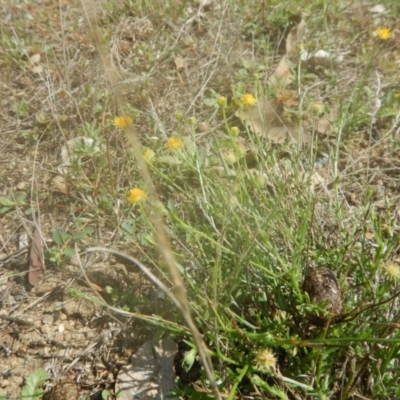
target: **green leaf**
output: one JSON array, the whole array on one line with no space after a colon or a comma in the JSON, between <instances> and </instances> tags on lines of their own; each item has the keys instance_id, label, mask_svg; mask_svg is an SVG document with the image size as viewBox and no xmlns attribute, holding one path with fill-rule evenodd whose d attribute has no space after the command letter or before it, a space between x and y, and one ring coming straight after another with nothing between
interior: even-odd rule
<instances>
[{"instance_id":1,"label":"green leaf","mask_svg":"<svg viewBox=\"0 0 400 400\"><path fill-rule=\"evenodd\" d=\"M135 233L135 226L126 222L122 222L121 225L121 226L124 230L132 235L136 234Z\"/></svg>"},{"instance_id":2,"label":"green leaf","mask_svg":"<svg viewBox=\"0 0 400 400\"><path fill-rule=\"evenodd\" d=\"M69 258L72 258L76 256L76 254L75 249L74 249L70 247L66 247L64 250L64 255Z\"/></svg>"},{"instance_id":3,"label":"green leaf","mask_svg":"<svg viewBox=\"0 0 400 400\"><path fill-rule=\"evenodd\" d=\"M213 107L217 106L218 105L217 100L218 99L212 98L205 98L204 100L203 98L203 103L208 106Z\"/></svg>"},{"instance_id":4,"label":"green leaf","mask_svg":"<svg viewBox=\"0 0 400 400\"><path fill-rule=\"evenodd\" d=\"M0 205L2 205L8 207L14 207L15 203L11 200L8 198L4 196L0 196Z\"/></svg>"},{"instance_id":5,"label":"green leaf","mask_svg":"<svg viewBox=\"0 0 400 400\"><path fill-rule=\"evenodd\" d=\"M24 211L24 214L27 216L29 216L33 214L33 209L34 208L30 207L28 208Z\"/></svg>"},{"instance_id":6,"label":"green leaf","mask_svg":"<svg viewBox=\"0 0 400 400\"><path fill-rule=\"evenodd\" d=\"M72 237L74 240L78 240L82 239L91 234L94 232L94 228L92 227L87 227L82 230L82 231L74 233L72 236Z\"/></svg>"},{"instance_id":7,"label":"green leaf","mask_svg":"<svg viewBox=\"0 0 400 400\"><path fill-rule=\"evenodd\" d=\"M25 204L27 195L24 193L22 193L16 196L16 204L21 205L19 206L23 206Z\"/></svg>"},{"instance_id":8,"label":"green leaf","mask_svg":"<svg viewBox=\"0 0 400 400\"><path fill-rule=\"evenodd\" d=\"M62 246L67 240L71 238L71 235L65 232L62 232L57 230L53 232L53 239L55 243L59 246Z\"/></svg>"},{"instance_id":9,"label":"green leaf","mask_svg":"<svg viewBox=\"0 0 400 400\"><path fill-rule=\"evenodd\" d=\"M24 387L22 388L20 396L25 400L38 400L43 393L42 387L44 383L49 377L48 372L42 369L38 369L28 376L25 383Z\"/></svg>"}]
</instances>

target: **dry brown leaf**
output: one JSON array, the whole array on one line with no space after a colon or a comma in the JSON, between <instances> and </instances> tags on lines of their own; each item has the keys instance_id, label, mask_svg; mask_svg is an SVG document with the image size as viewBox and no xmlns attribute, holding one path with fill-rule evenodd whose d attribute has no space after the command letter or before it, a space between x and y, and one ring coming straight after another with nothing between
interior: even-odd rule
<instances>
[{"instance_id":1,"label":"dry brown leaf","mask_svg":"<svg viewBox=\"0 0 400 400\"><path fill-rule=\"evenodd\" d=\"M293 80L290 69L290 65L288 61L286 54L285 56L283 56L274 72L271 76L269 80L275 80L284 81L284 86L286 86L292 82Z\"/></svg>"},{"instance_id":2,"label":"dry brown leaf","mask_svg":"<svg viewBox=\"0 0 400 400\"><path fill-rule=\"evenodd\" d=\"M306 24L300 15L296 16L296 19L301 21L293 28L292 28L286 40L286 54L282 58L278 64L274 72L270 77L269 80L279 80L285 87L293 81L293 77L291 73L290 63L289 58L295 54L297 50L299 42L304 34L306 28Z\"/></svg>"},{"instance_id":3,"label":"dry brown leaf","mask_svg":"<svg viewBox=\"0 0 400 400\"><path fill-rule=\"evenodd\" d=\"M41 55L39 54L36 54L32 55L29 59L30 64L31 62L31 66L34 66L40 63L41 57Z\"/></svg>"},{"instance_id":4,"label":"dry brown leaf","mask_svg":"<svg viewBox=\"0 0 400 400\"><path fill-rule=\"evenodd\" d=\"M311 136L305 133L303 127L299 127L299 124L287 123L285 122L282 116L283 112L283 105L276 100L268 100L261 97L256 105L242 109L235 114L250 126L252 131L261 136L268 136L273 143L281 143L287 140L298 143L307 143L311 141Z\"/></svg>"},{"instance_id":5,"label":"dry brown leaf","mask_svg":"<svg viewBox=\"0 0 400 400\"><path fill-rule=\"evenodd\" d=\"M54 192L60 192L58 193L68 194L68 189L67 187L65 178L63 176L57 175L52 180L52 188Z\"/></svg>"},{"instance_id":6,"label":"dry brown leaf","mask_svg":"<svg viewBox=\"0 0 400 400\"><path fill-rule=\"evenodd\" d=\"M247 107L237 111L235 115L244 121L248 123L253 131L261 136L265 133L265 129L269 127L282 124L282 120L281 116L283 111L283 106L275 100L268 100L264 98L260 98L256 105Z\"/></svg>"},{"instance_id":7,"label":"dry brown leaf","mask_svg":"<svg viewBox=\"0 0 400 400\"><path fill-rule=\"evenodd\" d=\"M289 107L294 106L298 104L298 101L296 97L296 94L292 91L276 88L275 91L276 98L278 102L279 103Z\"/></svg>"},{"instance_id":8,"label":"dry brown leaf","mask_svg":"<svg viewBox=\"0 0 400 400\"><path fill-rule=\"evenodd\" d=\"M43 242L40 230L39 228L36 228L33 235L31 247L30 251L29 266L29 272L28 277L29 283L33 286L35 286L39 280L43 267Z\"/></svg>"},{"instance_id":9,"label":"dry brown leaf","mask_svg":"<svg viewBox=\"0 0 400 400\"><path fill-rule=\"evenodd\" d=\"M36 74L41 74L43 71L43 66L41 65L36 65L32 67L32 72Z\"/></svg>"},{"instance_id":10,"label":"dry brown leaf","mask_svg":"<svg viewBox=\"0 0 400 400\"><path fill-rule=\"evenodd\" d=\"M282 58L273 74L269 77L269 81L276 81L276 100L271 100L264 98L259 98L257 105L246 107L237 112L236 115L244 122L257 134L263 136L268 136L272 142L277 143L288 141L300 144L311 142L311 135L306 132L305 125L300 126L296 123L288 123L283 116L284 106L292 106L297 105L297 101L295 93L284 89L287 85L293 81L293 77L291 73L290 63L289 59L298 52L298 44L302 37L306 28L306 24L300 14L292 18L299 23L290 31L286 41L286 53Z\"/></svg>"},{"instance_id":11,"label":"dry brown leaf","mask_svg":"<svg viewBox=\"0 0 400 400\"><path fill-rule=\"evenodd\" d=\"M293 28L291 30L286 40L286 54L289 55L294 54L297 50L297 46L299 42L303 36L306 29L306 24L301 15L296 16L300 22Z\"/></svg>"},{"instance_id":12,"label":"dry brown leaf","mask_svg":"<svg viewBox=\"0 0 400 400\"><path fill-rule=\"evenodd\" d=\"M185 66L185 60L181 57L177 56L174 60L175 65L177 69L178 70L183 69Z\"/></svg>"}]
</instances>

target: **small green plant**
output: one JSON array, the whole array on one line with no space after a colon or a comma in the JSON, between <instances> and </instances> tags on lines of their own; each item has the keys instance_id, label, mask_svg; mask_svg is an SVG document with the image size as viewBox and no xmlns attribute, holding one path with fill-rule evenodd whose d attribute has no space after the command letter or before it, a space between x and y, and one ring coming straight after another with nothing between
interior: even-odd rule
<instances>
[{"instance_id":1,"label":"small green plant","mask_svg":"<svg viewBox=\"0 0 400 400\"><path fill-rule=\"evenodd\" d=\"M8 192L7 196L0 196L0 215L5 214L11 211L17 207L22 207L26 205L26 201L27 195L24 193L20 193L16 195L15 196L12 192Z\"/></svg>"},{"instance_id":2,"label":"small green plant","mask_svg":"<svg viewBox=\"0 0 400 400\"><path fill-rule=\"evenodd\" d=\"M45 381L49 379L49 375L46 371L42 369L38 369L32 373L26 378L25 383L21 391L20 395L21 399L28 400L39 400L42 395L43 395L44 391L42 387Z\"/></svg>"},{"instance_id":3,"label":"small green plant","mask_svg":"<svg viewBox=\"0 0 400 400\"><path fill-rule=\"evenodd\" d=\"M55 230L53 233L53 240L57 247L50 248L46 252L46 258L51 262L59 266L67 259L75 256L75 249L71 246L71 242L81 240L86 238L86 237L94 232L94 228L90 227L84 227L84 228L74 233L70 233L64 232L60 230ZM76 220L74 225L79 226L79 220Z\"/></svg>"}]
</instances>

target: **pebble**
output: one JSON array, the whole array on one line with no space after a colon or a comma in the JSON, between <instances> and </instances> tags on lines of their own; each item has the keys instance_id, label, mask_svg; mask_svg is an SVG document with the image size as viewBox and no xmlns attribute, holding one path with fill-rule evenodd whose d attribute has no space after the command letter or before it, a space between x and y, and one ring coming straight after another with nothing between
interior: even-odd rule
<instances>
[{"instance_id":1,"label":"pebble","mask_svg":"<svg viewBox=\"0 0 400 400\"><path fill-rule=\"evenodd\" d=\"M71 334L71 338L76 341L82 341L84 338L84 334L82 333L76 332Z\"/></svg>"},{"instance_id":2,"label":"pebble","mask_svg":"<svg viewBox=\"0 0 400 400\"><path fill-rule=\"evenodd\" d=\"M40 331L44 334L49 334L51 331L51 327L48 325L47 324L43 325L40 329Z\"/></svg>"},{"instance_id":3,"label":"pebble","mask_svg":"<svg viewBox=\"0 0 400 400\"><path fill-rule=\"evenodd\" d=\"M26 182L21 182L17 184L16 188L19 190L25 190L28 185L28 183Z\"/></svg>"},{"instance_id":4,"label":"pebble","mask_svg":"<svg viewBox=\"0 0 400 400\"><path fill-rule=\"evenodd\" d=\"M35 328L40 328L42 326L42 322L39 320L35 320L37 321L33 321L35 322L33 323Z\"/></svg>"},{"instance_id":5,"label":"pebble","mask_svg":"<svg viewBox=\"0 0 400 400\"><path fill-rule=\"evenodd\" d=\"M53 315L48 314L46 315L42 318L42 321L45 326L46 325L52 325L53 321Z\"/></svg>"},{"instance_id":6,"label":"pebble","mask_svg":"<svg viewBox=\"0 0 400 400\"><path fill-rule=\"evenodd\" d=\"M66 321L68 318L68 316L64 313L60 313L59 319L62 321Z\"/></svg>"},{"instance_id":7,"label":"pebble","mask_svg":"<svg viewBox=\"0 0 400 400\"><path fill-rule=\"evenodd\" d=\"M54 341L59 342L63 342L64 340L64 334L62 333L56 333L54 336Z\"/></svg>"},{"instance_id":8,"label":"pebble","mask_svg":"<svg viewBox=\"0 0 400 400\"><path fill-rule=\"evenodd\" d=\"M10 385L8 384L10 383L9 380L5 379L3 379L0 383L0 387L5 388Z\"/></svg>"},{"instance_id":9,"label":"pebble","mask_svg":"<svg viewBox=\"0 0 400 400\"><path fill-rule=\"evenodd\" d=\"M85 333L87 339L91 339L95 337L96 336L96 332L92 331L89 331Z\"/></svg>"},{"instance_id":10,"label":"pebble","mask_svg":"<svg viewBox=\"0 0 400 400\"><path fill-rule=\"evenodd\" d=\"M13 380L14 384L19 385L21 385L23 383L24 379L22 376L13 376Z\"/></svg>"}]
</instances>

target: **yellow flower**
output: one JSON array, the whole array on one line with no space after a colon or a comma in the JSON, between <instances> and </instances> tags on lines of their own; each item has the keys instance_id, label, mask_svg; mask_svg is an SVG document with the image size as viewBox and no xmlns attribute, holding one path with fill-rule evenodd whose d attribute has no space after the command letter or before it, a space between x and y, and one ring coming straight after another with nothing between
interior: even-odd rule
<instances>
[{"instance_id":1,"label":"yellow flower","mask_svg":"<svg viewBox=\"0 0 400 400\"><path fill-rule=\"evenodd\" d=\"M173 152L179 149L184 145L183 141L179 138L175 136L173 136L169 138L165 145L166 148L171 152Z\"/></svg>"},{"instance_id":2,"label":"yellow flower","mask_svg":"<svg viewBox=\"0 0 400 400\"><path fill-rule=\"evenodd\" d=\"M393 263L387 263L382 267L386 275L390 278L395 279L399 279L400 277L400 270L399 266Z\"/></svg>"},{"instance_id":3,"label":"yellow flower","mask_svg":"<svg viewBox=\"0 0 400 400\"><path fill-rule=\"evenodd\" d=\"M235 154L232 150L228 150L223 153L223 157L226 163L226 164L230 165L235 163L237 160L237 158Z\"/></svg>"},{"instance_id":4,"label":"yellow flower","mask_svg":"<svg viewBox=\"0 0 400 400\"><path fill-rule=\"evenodd\" d=\"M129 126L133 123L133 119L131 117L127 116L119 116L114 118L114 126L119 127L117 128L123 129Z\"/></svg>"},{"instance_id":5,"label":"yellow flower","mask_svg":"<svg viewBox=\"0 0 400 400\"><path fill-rule=\"evenodd\" d=\"M268 371L275 368L277 360L273 352L269 349L265 349L258 352L255 358L255 365L257 369L264 371Z\"/></svg>"},{"instance_id":6,"label":"yellow flower","mask_svg":"<svg viewBox=\"0 0 400 400\"><path fill-rule=\"evenodd\" d=\"M155 152L151 149L146 147L142 155L145 161L149 163L150 163L154 160L155 156Z\"/></svg>"},{"instance_id":7,"label":"yellow flower","mask_svg":"<svg viewBox=\"0 0 400 400\"><path fill-rule=\"evenodd\" d=\"M241 157L245 156L247 153L247 148L243 143L239 142L235 145L237 145L237 150L240 156Z\"/></svg>"},{"instance_id":8,"label":"yellow flower","mask_svg":"<svg viewBox=\"0 0 400 400\"><path fill-rule=\"evenodd\" d=\"M146 199L147 197L147 196L146 192L139 188L134 188L130 190L127 197L128 202L133 203L138 203Z\"/></svg>"},{"instance_id":9,"label":"yellow flower","mask_svg":"<svg viewBox=\"0 0 400 400\"><path fill-rule=\"evenodd\" d=\"M218 105L222 108L226 108L227 104L227 98L223 96L220 96L217 100Z\"/></svg>"},{"instance_id":10,"label":"yellow flower","mask_svg":"<svg viewBox=\"0 0 400 400\"><path fill-rule=\"evenodd\" d=\"M251 106L257 104L257 99L251 94L246 94L241 97L241 101L242 105L247 106Z\"/></svg>"},{"instance_id":11,"label":"yellow flower","mask_svg":"<svg viewBox=\"0 0 400 400\"><path fill-rule=\"evenodd\" d=\"M240 132L238 127L234 126L230 128L230 133L233 137L237 137L239 135L239 131Z\"/></svg>"},{"instance_id":12,"label":"yellow flower","mask_svg":"<svg viewBox=\"0 0 400 400\"><path fill-rule=\"evenodd\" d=\"M314 102L310 105L310 109L311 113L315 115L315 116L319 116L323 114L324 110L324 106L322 102L320 102L316 101L318 102Z\"/></svg>"},{"instance_id":13,"label":"yellow flower","mask_svg":"<svg viewBox=\"0 0 400 400\"><path fill-rule=\"evenodd\" d=\"M380 27L382 28L378 28L375 32L379 39L384 40L390 39L392 36L392 34L390 28L384 27Z\"/></svg>"}]
</instances>

